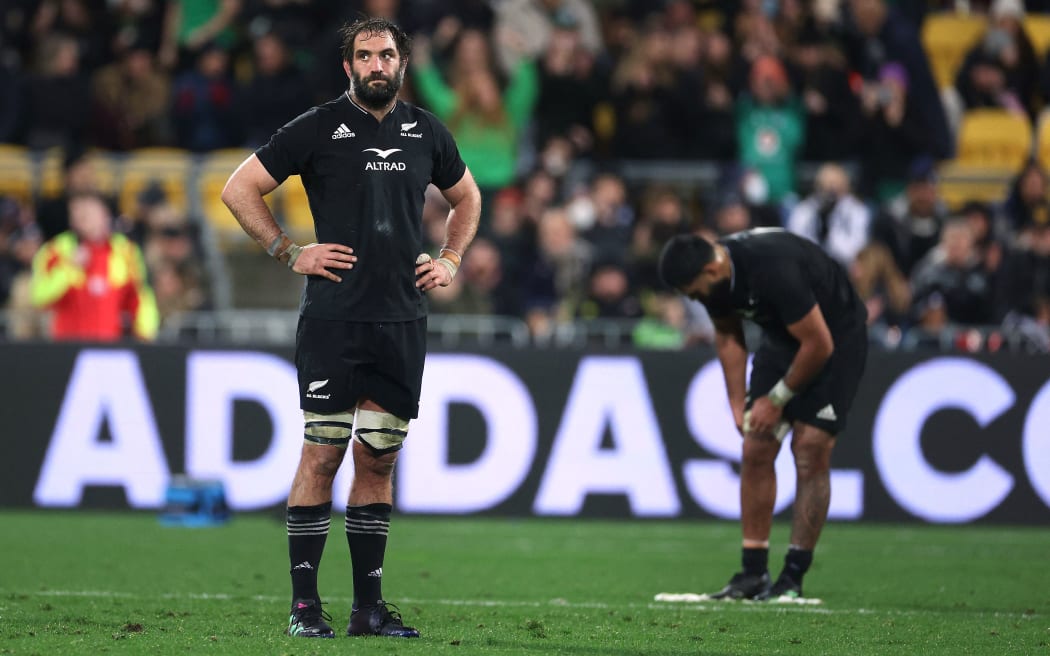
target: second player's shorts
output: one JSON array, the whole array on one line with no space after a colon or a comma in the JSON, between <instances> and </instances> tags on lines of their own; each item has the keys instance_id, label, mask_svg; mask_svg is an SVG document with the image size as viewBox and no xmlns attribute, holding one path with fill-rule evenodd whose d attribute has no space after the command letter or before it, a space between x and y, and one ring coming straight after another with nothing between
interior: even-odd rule
<instances>
[{"instance_id":1,"label":"second player's shorts","mask_svg":"<svg viewBox=\"0 0 1050 656\"><path fill-rule=\"evenodd\" d=\"M815 426L835 436L843 430L866 365L868 341L866 330L862 329L845 336L837 336L833 354L821 372L808 386L794 397L783 409L783 418L791 422L798 421ZM763 340L754 357L746 407L750 408L754 399L767 395L777 381L785 375L798 351Z\"/></svg>"},{"instance_id":2,"label":"second player's shorts","mask_svg":"<svg viewBox=\"0 0 1050 656\"><path fill-rule=\"evenodd\" d=\"M426 349L426 318L405 322L357 322L328 320L300 317L297 331L295 356L302 409L321 414L329 414L351 410L363 399L371 400L388 412L403 419L417 418Z\"/></svg>"}]
</instances>

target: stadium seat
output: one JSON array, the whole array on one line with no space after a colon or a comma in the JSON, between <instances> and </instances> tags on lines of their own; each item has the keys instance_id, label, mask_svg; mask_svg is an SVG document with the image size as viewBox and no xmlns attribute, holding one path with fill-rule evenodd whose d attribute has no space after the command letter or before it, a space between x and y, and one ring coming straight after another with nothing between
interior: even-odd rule
<instances>
[{"instance_id":1,"label":"stadium seat","mask_svg":"<svg viewBox=\"0 0 1050 656\"><path fill-rule=\"evenodd\" d=\"M594 107L592 121L596 138L601 142L608 143L614 137L616 129L616 113L614 108L610 102L600 102Z\"/></svg>"},{"instance_id":2,"label":"stadium seat","mask_svg":"<svg viewBox=\"0 0 1050 656\"><path fill-rule=\"evenodd\" d=\"M1042 63L1050 47L1050 15L1029 13L1025 17L1023 23L1024 30L1031 41L1036 53L1039 62Z\"/></svg>"},{"instance_id":3,"label":"stadium seat","mask_svg":"<svg viewBox=\"0 0 1050 656\"><path fill-rule=\"evenodd\" d=\"M37 186L37 192L42 198L51 199L58 197L63 193L65 187L64 162L64 151L57 147L44 152L41 158Z\"/></svg>"},{"instance_id":4,"label":"stadium seat","mask_svg":"<svg viewBox=\"0 0 1050 656\"><path fill-rule=\"evenodd\" d=\"M1050 170L1050 109L1044 109L1037 119L1035 155L1037 159L1044 169Z\"/></svg>"},{"instance_id":5,"label":"stadium seat","mask_svg":"<svg viewBox=\"0 0 1050 656\"><path fill-rule=\"evenodd\" d=\"M989 168L999 168L1017 172L1032 154L1032 128L1027 116L1010 113L1004 110L987 109L969 110L963 115L957 141L957 160L961 165Z\"/></svg>"},{"instance_id":6,"label":"stadium seat","mask_svg":"<svg viewBox=\"0 0 1050 656\"><path fill-rule=\"evenodd\" d=\"M0 195L10 196L24 203L31 202L33 195L33 163L32 158L27 149L21 146L0 144Z\"/></svg>"},{"instance_id":7,"label":"stadium seat","mask_svg":"<svg viewBox=\"0 0 1050 656\"><path fill-rule=\"evenodd\" d=\"M986 20L983 16L948 13L934 13L927 16L922 27L921 38L935 81L939 88L954 85L954 78L968 51L981 36L986 28Z\"/></svg>"},{"instance_id":8,"label":"stadium seat","mask_svg":"<svg viewBox=\"0 0 1050 656\"><path fill-rule=\"evenodd\" d=\"M305 189L301 180L300 176L289 176L278 190L280 201L279 218L290 235L298 241L314 241L314 229L313 216L308 203Z\"/></svg>"},{"instance_id":9,"label":"stadium seat","mask_svg":"<svg viewBox=\"0 0 1050 656\"><path fill-rule=\"evenodd\" d=\"M957 159L942 163L939 172L939 191L946 204L956 210L968 201L998 202L1005 198L1011 181L1032 154L1033 137L1031 125L1026 116L1014 114L1001 110L982 109L968 111L962 116L957 143Z\"/></svg>"},{"instance_id":10,"label":"stadium seat","mask_svg":"<svg viewBox=\"0 0 1050 656\"><path fill-rule=\"evenodd\" d=\"M988 168L962 164L956 161L948 161L941 164L938 170L938 193L951 211L958 210L969 201L979 201L987 203L998 203L1006 198L1011 182L1017 171L996 167Z\"/></svg>"},{"instance_id":11,"label":"stadium seat","mask_svg":"<svg viewBox=\"0 0 1050 656\"><path fill-rule=\"evenodd\" d=\"M121 212L131 212L135 206L139 194L151 184L158 183L165 193L168 202L181 211L188 211L189 197L187 189L193 162L189 152L172 148L146 148L130 152L123 164L118 202Z\"/></svg>"},{"instance_id":12,"label":"stadium seat","mask_svg":"<svg viewBox=\"0 0 1050 656\"><path fill-rule=\"evenodd\" d=\"M65 188L64 154L62 150L57 148L46 152L40 163L37 192L42 198L56 198L64 192ZM119 186L120 168L118 157L106 151L92 150L87 155L87 159L91 162L99 191L107 195L116 195Z\"/></svg>"},{"instance_id":13,"label":"stadium seat","mask_svg":"<svg viewBox=\"0 0 1050 656\"><path fill-rule=\"evenodd\" d=\"M230 175L252 151L245 149L222 149L207 154L202 160L196 187L200 198L203 218L217 234L223 244L233 241L248 239L246 235L232 214L221 199L221 193Z\"/></svg>"}]
</instances>

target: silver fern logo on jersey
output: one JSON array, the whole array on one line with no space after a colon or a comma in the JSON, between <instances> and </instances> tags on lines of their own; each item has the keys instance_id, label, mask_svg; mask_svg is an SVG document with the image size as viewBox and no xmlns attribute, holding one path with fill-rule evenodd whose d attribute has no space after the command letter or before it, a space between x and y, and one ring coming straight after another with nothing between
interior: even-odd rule
<instances>
[{"instance_id":1,"label":"silver fern logo on jersey","mask_svg":"<svg viewBox=\"0 0 1050 656\"><path fill-rule=\"evenodd\" d=\"M401 123L400 135L401 137L418 138L422 138L422 132L413 133L409 131L417 126L418 121L414 121L410 123Z\"/></svg>"}]
</instances>

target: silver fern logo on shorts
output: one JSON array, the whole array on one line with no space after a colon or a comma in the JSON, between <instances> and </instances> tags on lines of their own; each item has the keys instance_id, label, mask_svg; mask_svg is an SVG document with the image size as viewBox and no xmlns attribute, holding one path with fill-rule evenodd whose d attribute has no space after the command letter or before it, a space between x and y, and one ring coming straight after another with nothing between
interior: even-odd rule
<instances>
[{"instance_id":1,"label":"silver fern logo on shorts","mask_svg":"<svg viewBox=\"0 0 1050 656\"><path fill-rule=\"evenodd\" d=\"M327 399L331 398L331 394L317 394L316 392L326 386L330 379L321 380L313 381L308 384L306 398L322 399Z\"/></svg>"}]
</instances>

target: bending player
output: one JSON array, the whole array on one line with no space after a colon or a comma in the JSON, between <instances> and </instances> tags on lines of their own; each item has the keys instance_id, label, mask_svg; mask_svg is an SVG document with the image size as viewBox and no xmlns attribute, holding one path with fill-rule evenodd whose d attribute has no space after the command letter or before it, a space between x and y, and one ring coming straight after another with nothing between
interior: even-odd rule
<instances>
[{"instance_id":1,"label":"bending player","mask_svg":"<svg viewBox=\"0 0 1050 656\"><path fill-rule=\"evenodd\" d=\"M694 235L679 235L664 245L658 266L664 282L684 295L705 305L716 326L716 345L735 422L743 438L741 473L742 568L714 598L760 600L784 596L801 598L803 581L827 517L830 498L830 459L837 435L843 428L865 366L867 347L866 310L842 267L815 244L779 229L760 229L734 234L713 243ZM789 426L793 431L791 446L797 473L797 487L789 549L779 578L772 583L768 572L769 541L776 490L775 460ZM742 320L750 319L762 329L762 341L756 352L749 386L745 382L747 355Z\"/></svg>"}]
</instances>

